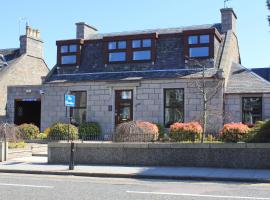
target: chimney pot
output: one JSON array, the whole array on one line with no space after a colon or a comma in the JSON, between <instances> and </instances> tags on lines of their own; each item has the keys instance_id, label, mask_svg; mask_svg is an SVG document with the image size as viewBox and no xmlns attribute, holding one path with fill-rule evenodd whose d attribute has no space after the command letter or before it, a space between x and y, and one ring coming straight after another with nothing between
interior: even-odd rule
<instances>
[{"instance_id":1,"label":"chimney pot","mask_svg":"<svg viewBox=\"0 0 270 200\"><path fill-rule=\"evenodd\" d=\"M43 42L40 38L40 32L38 29L34 29L29 26L26 26L26 31L25 35L20 36L20 53L23 54L25 53L29 55L41 58L43 58Z\"/></svg>"}]
</instances>

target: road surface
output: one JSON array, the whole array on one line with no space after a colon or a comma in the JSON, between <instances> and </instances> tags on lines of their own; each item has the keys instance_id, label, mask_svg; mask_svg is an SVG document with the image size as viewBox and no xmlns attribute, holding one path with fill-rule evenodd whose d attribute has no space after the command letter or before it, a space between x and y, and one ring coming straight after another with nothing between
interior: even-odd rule
<instances>
[{"instance_id":1,"label":"road surface","mask_svg":"<svg viewBox=\"0 0 270 200\"><path fill-rule=\"evenodd\" d=\"M162 200L167 199L176 200L225 200L244 199L263 200L270 200L270 184L256 183L243 183L221 182L180 181L164 180L153 180L147 179L143 180L129 179L103 178L76 177L70 176L58 176L36 175L10 174L0 174L0 199L3 200L59 200L104 200L147 200L151 199L156 200Z\"/></svg>"}]
</instances>

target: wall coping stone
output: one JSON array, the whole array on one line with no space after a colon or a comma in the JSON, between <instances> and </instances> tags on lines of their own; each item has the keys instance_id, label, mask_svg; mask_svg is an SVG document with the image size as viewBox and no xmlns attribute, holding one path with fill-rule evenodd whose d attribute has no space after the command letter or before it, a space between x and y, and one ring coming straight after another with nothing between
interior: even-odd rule
<instances>
[{"instance_id":1,"label":"wall coping stone","mask_svg":"<svg viewBox=\"0 0 270 200\"><path fill-rule=\"evenodd\" d=\"M270 148L270 143L203 143L205 144L198 143L194 144L184 143L124 143L102 142L85 142L83 143L79 142L75 142L75 147L86 148L181 148L185 149L192 148L204 148L222 149L226 148L239 149L243 149L247 148L251 149L262 148ZM58 148L65 147L71 143L65 142L49 142L47 147L54 148Z\"/></svg>"}]
</instances>

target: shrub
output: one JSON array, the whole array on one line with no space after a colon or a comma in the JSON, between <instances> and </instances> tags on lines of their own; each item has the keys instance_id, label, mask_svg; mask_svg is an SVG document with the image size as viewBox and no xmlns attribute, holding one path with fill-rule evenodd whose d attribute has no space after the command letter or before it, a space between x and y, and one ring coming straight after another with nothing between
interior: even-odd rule
<instances>
[{"instance_id":1,"label":"shrub","mask_svg":"<svg viewBox=\"0 0 270 200\"><path fill-rule=\"evenodd\" d=\"M170 134L169 132L170 138L174 141L178 141L176 142L183 141L192 141L199 140L203 131L202 127L198 122L194 122L182 123L176 122L170 126Z\"/></svg>"},{"instance_id":2,"label":"shrub","mask_svg":"<svg viewBox=\"0 0 270 200\"><path fill-rule=\"evenodd\" d=\"M26 145L24 141L19 141L15 142L10 142L8 143L8 147L9 149L24 148Z\"/></svg>"},{"instance_id":3,"label":"shrub","mask_svg":"<svg viewBox=\"0 0 270 200\"><path fill-rule=\"evenodd\" d=\"M236 142L245 141L248 139L249 135L250 128L246 125L241 123L228 123L227 125L226 123L220 131L220 137L222 141L227 142Z\"/></svg>"},{"instance_id":4,"label":"shrub","mask_svg":"<svg viewBox=\"0 0 270 200\"><path fill-rule=\"evenodd\" d=\"M55 124L53 124L50 128L49 135L48 133L48 138L54 140L63 140L74 139L72 140L78 139L78 128L75 126L71 124L57 123ZM68 130L69 128L69 132L68 134Z\"/></svg>"},{"instance_id":5,"label":"shrub","mask_svg":"<svg viewBox=\"0 0 270 200\"><path fill-rule=\"evenodd\" d=\"M160 124L156 124L157 128L158 126L159 139L163 139L165 136L167 132L165 127L163 126L165 125Z\"/></svg>"},{"instance_id":6,"label":"shrub","mask_svg":"<svg viewBox=\"0 0 270 200\"><path fill-rule=\"evenodd\" d=\"M48 136L50 131L50 127L49 127L44 130L44 134L45 134L47 138Z\"/></svg>"},{"instance_id":7,"label":"shrub","mask_svg":"<svg viewBox=\"0 0 270 200\"><path fill-rule=\"evenodd\" d=\"M140 121L133 121L122 123L117 126L116 131L114 135L113 140L117 142L149 142L156 141L158 138L158 128L156 125L146 121L142 121L138 120Z\"/></svg>"},{"instance_id":8,"label":"shrub","mask_svg":"<svg viewBox=\"0 0 270 200\"><path fill-rule=\"evenodd\" d=\"M262 143L266 143L270 142L270 120L265 120L267 121L257 121L252 129L251 128L250 134L251 136L249 141L254 142Z\"/></svg>"},{"instance_id":9,"label":"shrub","mask_svg":"<svg viewBox=\"0 0 270 200\"><path fill-rule=\"evenodd\" d=\"M79 125L79 137L82 139L92 139L96 138L101 135L101 130L99 124L95 122L86 122Z\"/></svg>"},{"instance_id":10,"label":"shrub","mask_svg":"<svg viewBox=\"0 0 270 200\"><path fill-rule=\"evenodd\" d=\"M47 138L47 135L45 133L41 133L37 136L37 140L38 139L42 140Z\"/></svg>"},{"instance_id":11,"label":"shrub","mask_svg":"<svg viewBox=\"0 0 270 200\"><path fill-rule=\"evenodd\" d=\"M24 123L24 124L19 125L19 127L18 127L21 133L21 137L24 139L33 139L37 138L37 137L39 134L39 129L36 125L32 124L28 124Z\"/></svg>"}]
</instances>

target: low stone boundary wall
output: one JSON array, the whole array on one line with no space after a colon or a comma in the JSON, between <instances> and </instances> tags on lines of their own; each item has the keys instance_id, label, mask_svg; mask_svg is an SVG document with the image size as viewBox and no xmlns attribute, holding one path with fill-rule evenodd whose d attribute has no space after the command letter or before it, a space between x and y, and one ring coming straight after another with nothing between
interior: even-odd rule
<instances>
[{"instance_id":1,"label":"low stone boundary wall","mask_svg":"<svg viewBox=\"0 0 270 200\"><path fill-rule=\"evenodd\" d=\"M155 166L177 166L200 167L240 168L263 169L270 169L270 144L247 144L243 143L239 144L196 144L162 143L107 143L101 142L99 143L75 143L75 164L87 164L110 165L132 165ZM69 162L70 150L70 143L48 143L48 163L53 164L66 164Z\"/></svg>"}]
</instances>

